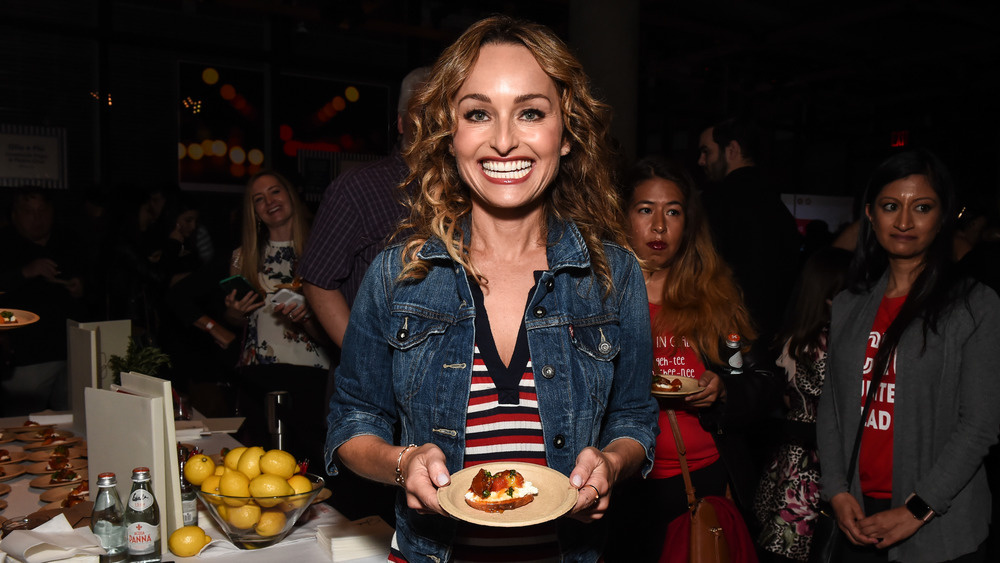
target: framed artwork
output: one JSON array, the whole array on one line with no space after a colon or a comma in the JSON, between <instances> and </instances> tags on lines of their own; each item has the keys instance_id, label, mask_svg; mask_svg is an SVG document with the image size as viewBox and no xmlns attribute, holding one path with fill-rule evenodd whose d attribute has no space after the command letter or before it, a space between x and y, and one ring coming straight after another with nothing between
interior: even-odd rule
<instances>
[{"instance_id":1,"label":"framed artwork","mask_svg":"<svg viewBox=\"0 0 1000 563\"><path fill-rule=\"evenodd\" d=\"M17 187L28 185L44 188L52 188L63 189L67 188L66 172L66 132L64 128L14 125L0 125L0 186Z\"/></svg>"}]
</instances>

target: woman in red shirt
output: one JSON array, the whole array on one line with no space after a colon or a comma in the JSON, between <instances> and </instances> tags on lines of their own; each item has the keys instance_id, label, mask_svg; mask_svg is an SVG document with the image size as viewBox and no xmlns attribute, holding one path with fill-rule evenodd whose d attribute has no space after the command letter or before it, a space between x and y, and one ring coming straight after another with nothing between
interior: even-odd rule
<instances>
[{"instance_id":1,"label":"woman in red shirt","mask_svg":"<svg viewBox=\"0 0 1000 563\"><path fill-rule=\"evenodd\" d=\"M654 372L671 378L696 378L701 391L684 397L660 399L659 427L653 471L646 480L633 480L620 490L612 514L612 535L606 560L653 561L659 558L668 523L689 509L677 450L666 412L675 409L693 482L698 496L724 496L734 472L720 452L718 418L726 409L729 373L724 355L726 336L735 332L746 343L756 336L741 294L731 272L716 251L693 181L681 165L654 156L639 161L630 171L623 199L629 242L641 261L645 279L654 339ZM752 501L752 490L740 491L734 482L735 492L747 494L745 507Z\"/></svg>"}]
</instances>

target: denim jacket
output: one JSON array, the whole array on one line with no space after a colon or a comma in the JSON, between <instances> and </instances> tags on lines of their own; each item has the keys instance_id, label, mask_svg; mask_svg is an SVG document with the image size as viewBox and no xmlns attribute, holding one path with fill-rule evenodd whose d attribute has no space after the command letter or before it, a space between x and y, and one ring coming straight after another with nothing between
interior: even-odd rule
<instances>
[{"instance_id":1,"label":"denim jacket","mask_svg":"<svg viewBox=\"0 0 1000 563\"><path fill-rule=\"evenodd\" d=\"M440 240L430 239L418 254L433 265L424 280L399 282L401 247L386 248L370 266L355 302L335 378L336 392L331 400L326 447L327 472L336 475L335 450L346 441L359 435L373 435L393 444L393 425L400 422L402 444L434 443L443 450L450 473L462 469L465 446L465 428L475 340L475 308L466 271L452 261ZM550 220L547 253L550 270L541 273L523 315L533 367L548 466L569 476L579 452L587 446L602 448L620 438L632 438L645 448L644 476L651 469L657 426L657 407L649 392L653 356L648 310L642 274L634 255L615 244L603 244L613 278L613 289L608 298L590 266L589 252L575 224ZM401 493L396 500L398 546L409 560L449 560L456 521L435 515L421 515L408 508ZM596 561L604 528L564 518L558 522L560 549L566 561Z\"/></svg>"}]
</instances>

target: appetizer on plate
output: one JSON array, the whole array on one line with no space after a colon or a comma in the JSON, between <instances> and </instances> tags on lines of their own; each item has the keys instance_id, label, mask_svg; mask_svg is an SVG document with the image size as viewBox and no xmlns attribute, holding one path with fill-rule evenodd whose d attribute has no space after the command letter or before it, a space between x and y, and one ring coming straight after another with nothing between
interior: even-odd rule
<instances>
[{"instance_id":1,"label":"appetizer on plate","mask_svg":"<svg viewBox=\"0 0 1000 563\"><path fill-rule=\"evenodd\" d=\"M655 390L666 392L679 392L682 388L682 382L680 378L672 378L662 375L653 375L653 386Z\"/></svg>"},{"instance_id":2,"label":"appetizer on plate","mask_svg":"<svg viewBox=\"0 0 1000 563\"><path fill-rule=\"evenodd\" d=\"M12 461L12 458L9 451L5 449L0 449L0 463L2 463Z\"/></svg>"},{"instance_id":3,"label":"appetizer on plate","mask_svg":"<svg viewBox=\"0 0 1000 563\"><path fill-rule=\"evenodd\" d=\"M515 509L526 505L534 500L534 496L538 494L538 489L529 482L525 481L523 475L513 469L507 469L493 474L481 468L473 479L465 497L466 503L473 508L487 512L500 512Z\"/></svg>"},{"instance_id":4,"label":"appetizer on plate","mask_svg":"<svg viewBox=\"0 0 1000 563\"><path fill-rule=\"evenodd\" d=\"M0 321L3 324L17 324L18 320L15 314L12 311L4 310L0 312Z\"/></svg>"},{"instance_id":5,"label":"appetizer on plate","mask_svg":"<svg viewBox=\"0 0 1000 563\"><path fill-rule=\"evenodd\" d=\"M56 485L68 483L78 480L80 478L78 473L71 469L64 468L59 470L52 474L49 481L50 485Z\"/></svg>"},{"instance_id":6,"label":"appetizer on plate","mask_svg":"<svg viewBox=\"0 0 1000 563\"><path fill-rule=\"evenodd\" d=\"M71 490L65 499L61 503L62 508L68 508L85 501L89 500L89 485L87 481L84 481Z\"/></svg>"}]
</instances>

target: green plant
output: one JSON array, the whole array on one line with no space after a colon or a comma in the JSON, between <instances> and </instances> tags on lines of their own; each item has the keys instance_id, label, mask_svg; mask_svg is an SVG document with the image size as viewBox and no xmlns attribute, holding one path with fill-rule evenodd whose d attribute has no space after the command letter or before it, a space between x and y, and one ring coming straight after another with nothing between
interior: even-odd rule
<instances>
[{"instance_id":1,"label":"green plant","mask_svg":"<svg viewBox=\"0 0 1000 563\"><path fill-rule=\"evenodd\" d=\"M107 363L108 370L112 373L115 384L120 384L120 372L136 372L148 375L155 376L161 367L171 365L170 357L159 348L151 345L141 346L130 335L128 342L125 358L114 354L110 356Z\"/></svg>"}]
</instances>

